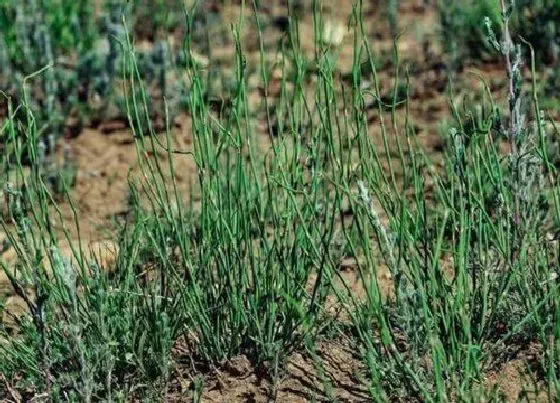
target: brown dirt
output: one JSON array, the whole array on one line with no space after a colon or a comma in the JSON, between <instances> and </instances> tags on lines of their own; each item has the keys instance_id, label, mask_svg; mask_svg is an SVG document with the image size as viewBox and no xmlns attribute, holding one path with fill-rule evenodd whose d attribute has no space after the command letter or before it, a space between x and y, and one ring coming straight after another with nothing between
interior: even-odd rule
<instances>
[{"instance_id":1,"label":"brown dirt","mask_svg":"<svg viewBox=\"0 0 560 403\"><path fill-rule=\"evenodd\" d=\"M522 400L532 402L548 402L549 400L542 382L535 382L531 370L527 368L527 361L523 359L516 359L506 363L497 371L492 372L487 375L486 383L485 387L489 390L496 387L499 395L500 393L506 401L511 402Z\"/></svg>"},{"instance_id":2,"label":"brown dirt","mask_svg":"<svg viewBox=\"0 0 560 403\"><path fill-rule=\"evenodd\" d=\"M245 356L235 357L218 369L202 375L202 402L266 402L273 398L280 402L332 401L334 399L341 402L362 402L369 401L364 369L359 359L349 346L342 341L318 342L315 353L321 362L321 367L316 366L310 353L295 353L287 360L285 369L279 376L275 386L266 377L259 373ZM174 380L167 389L165 401L191 401L194 387L193 379L184 373L185 363L181 363L181 355L178 350Z\"/></svg>"}]
</instances>

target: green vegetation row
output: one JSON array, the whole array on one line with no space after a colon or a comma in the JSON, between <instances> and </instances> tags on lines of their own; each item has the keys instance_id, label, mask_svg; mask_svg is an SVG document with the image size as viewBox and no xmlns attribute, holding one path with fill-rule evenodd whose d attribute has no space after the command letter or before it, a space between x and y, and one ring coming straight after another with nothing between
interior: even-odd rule
<instances>
[{"instance_id":1,"label":"green vegetation row","mask_svg":"<svg viewBox=\"0 0 560 403\"><path fill-rule=\"evenodd\" d=\"M186 101L186 88L178 84L169 87L170 72L184 69L186 61L180 47L170 43L169 38L183 31L183 2L178 0L137 0L126 2L118 0L104 0L96 3L84 0L71 1L61 0L5 0L0 5L0 61L3 67L0 89L13 97L20 96L22 79L48 65L53 66L29 85L30 100L44 138L77 135L82 127L116 119L126 121L126 102L117 82L122 76L121 63L118 59L120 44L124 40L120 15L125 14L137 41L147 40L155 44L150 49L139 51L138 65L146 82L151 101L167 97L171 114L177 113ZM465 64L482 60L495 60L495 47L489 37L488 26L495 30L501 30L503 19L500 2L495 0L470 1L437 0L439 35L446 61L451 71L459 70ZM558 65L560 48L560 5L559 0L518 0L510 22L515 33L534 45L538 62L550 66ZM191 36L195 37L198 50L209 51L211 39L217 41L217 36L209 34L210 27L225 25L219 13L202 11L203 3L197 8ZM399 1L391 0L381 7L381 18L387 17L392 36L399 34ZM312 12L312 1L293 1L294 14ZM558 74L553 74L546 86L544 95L553 97L553 93L558 90ZM164 115L162 103L157 101L152 115ZM262 26L276 24L263 17ZM228 1L215 4L224 5L232 3ZM6 103L2 102L1 106L5 113Z\"/></svg>"},{"instance_id":2,"label":"green vegetation row","mask_svg":"<svg viewBox=\"0 0 560 403\"><path fill-rule=\"evenodd\" d=\"M192 56L192 37L187 35L183 45L185 68L190 84L185 103L192 122L193 150L177 150L173 144L168 113L164 133L156 134L150 112L150 96L125 22L119 46L125 108L138 153L141 175L130 177L129 213L120 226L116 262L109 268L89 253L86 245L74 242L67 227L62 236L53 226L62 214L42 171L42 123L24 84L19 101L10 100L2 127L7 207L0 222L18 258L16 263L0 260L0 264L27 308L15 335L0 325L0 373L27 399L45 392L54 401L128 400L134 397L164 398L165 386L172 378L173 345L183 343L192 366L192 400L199 400L205 386L202 374L243 353L271 379L269 397L273 400L288 357L296 351L312 355L318 373L324 373L316 342L344 337L351 344L365 368L362 378L372 401L474 401L502 399L499 390L484 383L487 374L515 357L514 351L538 350L530 364L535 387L552 402L560 391L560 305L557 231L560 211L556 169L549 159L552 136L560 134L540 107L536 79L531 90L532 98L521 100L522 65L515 62L528 51L532 77L536 77L531 48L514 40L506 17L501 31L493 30L508 82L508 102L505 108L496 103L483 79L477 103L451 104L452 121L446 125L443 165L430 160L416 140L408 96L400 99L403 82L407 93L413 82L395 52L393 82L380 83L358 3L349 21L355 55L350 78L342 78L336 71L336 50L322 40L323 18L318 1L313 3L315 48L313 60L305 60L297 19L290 19L287 37L283 38L282 94L277 101L265 94L257 112L248 102L248 67L240 38L244 24L260 24L258 13L248 13L231 29L236 50L236 74L229 107L214 111L207 102L208 78ZM174 163L179 158L191 158L198 170L191 194L183 194L177 187ZM360 295L341 274L341 260L354 260ZM261 54L259 69L263 88L268 88L272 73L260 36ZM267 147L258 146L254 115L259 111L267 122ZM24 83L45 79L54 69L48 67L25 77ZM381 272L390 272L393 292L384 291L379 282ZM72 258L60 254L60 237L74 245ZM196 13L188 9L185 32L192 32ZM336 400L326 374L323 393L328 400ZM73 208L67 182L61 177L63 193ZM371 128L371 104L380 127ZM393 96L388 102L380 94L388 86ZM80 218L77 213L73 224L79 234Z\"/></svg>"}]
</instances>

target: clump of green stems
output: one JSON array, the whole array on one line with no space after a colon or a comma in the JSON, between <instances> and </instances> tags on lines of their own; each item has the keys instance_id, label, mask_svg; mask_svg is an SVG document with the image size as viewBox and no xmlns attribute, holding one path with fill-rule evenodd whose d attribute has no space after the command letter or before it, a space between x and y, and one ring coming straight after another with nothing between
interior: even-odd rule
<instances>
[{"instance_id":1,"label":"clump of green stems","mask_svg":"<svg viewBox=\"0 0 560 403\"><path fill-rule=\"evenodd\" d=\"M173 113L184 89L171 93L162 77L166 71L171 73L176 65L172 54L162 54L161 48L166 46L167 34L178 23L167 17L173 12L164 9L161 1L151 1L136 3L131 7L126 7L123 2L111 0L103 1L99 10L89 1L27 0L19 1L7 0L0 5L0 61L3 67L0 89L15 100L24 90L19 85L23 78L48 65L52 66L28 83L29 105L33 110L38 130L46 142L50 137L56 141L63 135L77 135L84 125L97 125L101 120L116 119L126 119L126 110L118 111L122 94L114 90L119 88L118 80L120 76L119 43L122 39L121 13L132 13L141 20L135 23L137 27L153 24L162 32L153 51L146 51L141 69L154 97L157 90L173 101ZM5 111L6 103L2 100L0 107ZM77 122L68 122L69 115ZM6 143L5 138L0 138L1 143ZM103 106L98 106L100 98Z\"/></svg>"},{"instance_id":2,"label":"clump of green stems","mask_svg":"<svg viewBox=\"0 0 560 403\"><path fill-rule=\"evenodd\" d=\"M24 299L31 315L22 317L17 337L0 329L0 371L9 379L19 375L18 388L67 400L120 399L135 383L146 385L137 394L161 393L172 374L172 347L179 339L186 345L197 399L203 390L198 371L216 368L240 353L271 376L269 397L274 399L286 359L295 351L313 352L318 339L344 333L362 357L372 401L403 400L431 401L499 399L498 390L484 387L484 375L511 359L510 351L537 345L540 352L534 359L541 390L553 401L560 391L559 354L560 321L557 242L551 235L560 216L555 168L547 161L545 132L534 78L533 97L526 106L520 103L511 37L508 33L508 10L504 8L504 30L501 47L512 86L507 113L501 113L483 79L481 100L477 105L450 106L454 121L446 136L443 167L433 163L416 141L408 97L401 103L401 79L409 90L412 81L395 51L393 98L389 105L383 101L372 48L357 3L349 22L355 54L350 78L344 81L336 71L336 51L321 42L322 13L319 2L314 2L315 51L311 59L301 50L298 21L291 19L283 47L282 95L276 101L267 95L271 77L257 12L253 14L261 46L260 72L264 93L262 108L267 123L267 147L257 146L258 133L248 98L248 67L240 38L247 16L232 28L236 54L235 85L228 110L212 111L205 97L208 81L191 56L191 37L185 37L184 50L190 89L187 104L193 139L192 150L176 150L168 118L164 134L156 134L150 116L149 101L129 33L125 31L121 45L128 117L136 143L140 175L130 177L130 212L118 237L118 254L113 267L103 267L65 227L62 234L72 246L72 258L63 258L59 251L59 234L51 222L62 215L37 166L39 137L35 117L24 95L22 105L11 106L1 130L12 146L9 160L16 170L10 181L12 208L0 222L19 258L15 265L0 261L17 294ZM175 165L178 158L190 158L196 164L197 182L189 195L178 190ZM341 275L340 262L351 257L365 296L360 298ZM377 280L382 269L392 274L394 295L386 295ZM379 127L369 126L368 97L373 99ZM22 148L30 150L31 174L23 173ZM333 315L326 302L334 298L344 315ZM512 148L505 156L498 147L505 136ZM16 110L24 113L24 125L15 125ZM522 118L523 107L536 121L533 125ZM192 27L194 10L187 10L186 25ZM272 128L274 121L286 122L280 131ZM326 378L324 395L332 396ZM77 233L81 221L74 210ZM279 110L283 119L274 119Z\"/></svg>"}]
</instances>

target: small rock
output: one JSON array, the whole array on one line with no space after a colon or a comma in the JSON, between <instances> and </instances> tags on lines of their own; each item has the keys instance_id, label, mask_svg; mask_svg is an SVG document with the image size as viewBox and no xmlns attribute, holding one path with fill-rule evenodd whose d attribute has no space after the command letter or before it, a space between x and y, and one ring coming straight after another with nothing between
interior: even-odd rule
<instances>
[{"instance_id":1,"label":"small rock","mask_svg":"<svg viewBox=\"0 0 560 403\"><path fill-rule=\"evenodd\" d=\"M4 309L2 312L2 324L8 329L17 329L18 325L18 321L25 315L28 314L28 308L26 304L22 298L14 295L7 298Z\"/></svg>"},{"instance_id":2,"label":"small rock","mask_svg":"<svg viewBox=\"0 0 560 403\"><path fill-rule=\"evenodd\" d=\"M251 364L246 355L240 355L229 360L227 364L227 369L231 375L238 377L248 375L251 370Z\"/></svg>"},{"instance_id":3,"label":"small rock","mask_svg":"<svg viewBox=\"0 0 560 403\"><path fill-rule=\"evenodd\" d=\"M349 257L343 257L340 263L340 269L344 271L353 269L357 267L357 262L355 258Z\"/></svg>"}]
</instances>

